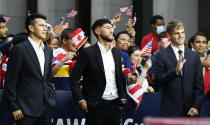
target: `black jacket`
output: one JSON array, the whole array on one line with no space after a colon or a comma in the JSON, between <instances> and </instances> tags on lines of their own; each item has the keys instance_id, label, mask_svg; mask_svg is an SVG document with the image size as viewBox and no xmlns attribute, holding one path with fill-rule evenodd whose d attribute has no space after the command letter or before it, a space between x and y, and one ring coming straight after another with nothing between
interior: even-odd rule
<instances>
[{"instance_id":1,"label":"black jacket","mask_svg":"<svg viewBox=\"0 0 210 125\"><path fill-rule=\"evenodd\" d=\"M15 46L10 53L8 62L5 85L6 93L6 94L8 101L9 108L12 112L17 110L20 109L22 110L24 114L31 116L38 117L41 113L45 105L46 106L54 106L55 104L55 92L53 88L52 77L52 66L51 68L53 56L52 55L52 50L45 45L44 46L45 63L44 66L44 75L42 76L40 65L35 51L29 40L20 43Z\"/></svg>"},{"instance_id":2,"label":"black jacket","mask_svg":"<svg viewBox=\"0 0 210 125\"><path fill-rule=\"evenodd\" d=\"M71 73L70 79L70 83L72 90L72 94L75 101L78 102L83 99L86 100L88 105L93 107L100 103L103 94L106 86L106 82L104 68L103 62L100 50L98 46L98 44L93 45L93 46L86 48L82 51L81 52L79 57L72 72ZM119 99L125 98L125 92L123 88L122 74L122 70L121 57L120 51L114 48L112 48L112 52L115 64L116 83L118 91ZM78 82L80 79L83 74L83 88L81 93Z\"/></svg>"}]
</instances>

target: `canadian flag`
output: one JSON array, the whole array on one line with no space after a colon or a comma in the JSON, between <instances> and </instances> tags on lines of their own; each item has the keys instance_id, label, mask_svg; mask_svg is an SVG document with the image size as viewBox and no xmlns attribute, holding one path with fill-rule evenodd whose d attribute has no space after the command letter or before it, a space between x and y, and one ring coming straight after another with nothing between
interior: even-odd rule
<instances>
[{"instance_id":1,"label":"canadian flag","mask_svg":"<svg viewBox=\"0 0 210 125\"><path fill-rule=\"evenodd\" d=\"M80 28L77 29L72 33L68 36L70 36L70 39L71 37L73 41L77 47L79 49L87 40L85 37L83 30Z\"/></svg>"}]
</instances>

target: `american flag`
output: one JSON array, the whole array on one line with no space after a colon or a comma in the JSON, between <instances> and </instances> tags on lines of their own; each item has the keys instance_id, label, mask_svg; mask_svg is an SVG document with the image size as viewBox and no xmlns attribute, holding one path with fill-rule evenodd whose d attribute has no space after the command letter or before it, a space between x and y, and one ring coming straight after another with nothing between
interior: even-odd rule
<instances>
[{"instance_id":1,"label":"american flag","mask_svg":"<svg viewBox=\"0 0 210 125\"><path fill-rule=\"evenodd\" d=\"M148 87L148 84L147 79L144 79L144 81L142 85L141 85L137 83L129 85L126 86L127 92L129 96L133 99L136 109L137 109L139 105L142 101L144 92L146 92Z\"/></svg>"},{"instance_id":2,"label":"american flag","mask_svg":"<svg viewBox=\"0 0 210 125\"><path fill-rule=\"evenodd\" d=\"M129 8L130 7L122 7L124 8L120 8L120 12L122 13L126 12Z\"/></svg>"},{"instance_id":3,"label":"american flag","mask_svg":"<svg viewBox=\"0 0 210 125\"><path fill-rule=\"evenodd\" d=\"M132 73L135 72L135 71L140 64L141 63L138 59L134 65L132 65Z\"/></svg>"},{"instance_id":4,"label":"american flag","mask_svg":"<svg viewBox=\"0 0 210 125\"><path fill-rule=\"evenodd\" d=\"M152 50L152 44L153 38L152 40L148 42L145 46L140 52L140 53L144 55L145 54L150 54Z\"/></svg>"},{"instance_id":5,"label":"american flag","mask_svg":"<svg viewBox=\"0 0 210 125\"><path fill-rule=\"evenodd\" d=\"M2 15L0 13L0 17L3 17L5 19L6 23L10 20L10 16Z\"/></svg>"},{"instance_id":6,"label":"american flag","mask_svg":"<svg viewBox=\"0 0 210 125\"><path fill-rule=\"evenodd\" d=\"M67 12L67 16L65 17L69 18L73 17L77 15L78 11L72 9L68 9Z\"/></svg>"},{"instance_id":7,"label":"american flag","mask_svg":"<svg viewBox=\"0 0 210 125\"><path fill-rule=\"evenodd\" d=\"M132 16L133 8L134 7L130 7L126 12L126 16Z\"/></svg>"}]
</instances>

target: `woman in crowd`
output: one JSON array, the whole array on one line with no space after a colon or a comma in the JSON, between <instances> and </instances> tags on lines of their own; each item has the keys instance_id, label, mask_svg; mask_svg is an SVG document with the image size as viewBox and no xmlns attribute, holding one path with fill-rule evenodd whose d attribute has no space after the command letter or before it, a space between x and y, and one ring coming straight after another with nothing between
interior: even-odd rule
<instances>
[{"instance_id":1,"label":"woman in crowd","mask_svg":"<svg viewBox=\"0 0 210 125\"><path fill-rule=\"evenodd\" d=\"M147 60L144 66L143 67L141 63L142 59L139 48L136 46L131 46L129 47L127 52L130 58L132 66L133 71L132 71L135 76L136 74L137 78L137 83L141 85L143 89L144 88L145 89L144 92L154 92L154 89L150 86L148 84L147 77L147 73L150 68L152 65L152 63L150 59Z\"/></svg>"}]
</instances>

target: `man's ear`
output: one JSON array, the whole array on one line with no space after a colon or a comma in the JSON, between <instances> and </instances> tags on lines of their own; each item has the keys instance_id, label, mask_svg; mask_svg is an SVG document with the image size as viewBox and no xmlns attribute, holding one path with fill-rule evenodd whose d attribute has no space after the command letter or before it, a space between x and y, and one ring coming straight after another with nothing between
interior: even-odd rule
<instances>
[{"instance_id":1,"label":"man's ear","mask_svg":"<svg viewBox=\"0 0 210 125\"><path fill-rule=\"evenodd\" d=\"M97 27L94 31L97 36L99 36L100 32L100 29L98 28Z\"/></svg>"},{"instance_id":2,"label":"man's ear","mask_svg":"<svg viewBox=\"0 0 210 125\"><path fill-rule=\"evenodd\" d=\"M194 44L191 42L190 44L192 48L194 48Z\"/></svg>"},{"instance_id":3,"label":"man's ear","mask_svg":"<svg viewBox=\"0 0 210 125\"><path fill-rule=\"evenodd\" d=\"M34 31L34 27L31 25L28 26L30 32L33 32Z\"/></svg>"}]
</instances>

